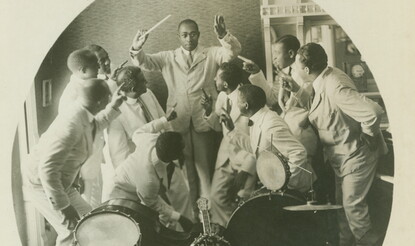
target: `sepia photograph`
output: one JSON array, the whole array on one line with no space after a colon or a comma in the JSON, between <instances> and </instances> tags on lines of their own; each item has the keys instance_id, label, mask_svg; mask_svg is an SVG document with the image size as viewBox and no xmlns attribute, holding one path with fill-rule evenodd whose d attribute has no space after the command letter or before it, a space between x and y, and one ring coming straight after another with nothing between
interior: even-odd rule
<instances>
[{"instance_id":1,"label":"sepia photograph","mask_svg":"<svg viewBox=\"0 0 415 246\"><path fill-rule=\"evenodd\" d=\"M4 1L4 35L1 41L2 53L4 136L2 142L5 167L2 182L4 198L4 245L43 246L140 246L357 246L412 245L413 223L413 124L415 110L412 98L415 88L412 84L414 50L409 13L415 6L408 1L392 3L387 1L349 2L321 0L195 0L97 0L89 1L31 3Z\"/></svg>"}]
</instances>

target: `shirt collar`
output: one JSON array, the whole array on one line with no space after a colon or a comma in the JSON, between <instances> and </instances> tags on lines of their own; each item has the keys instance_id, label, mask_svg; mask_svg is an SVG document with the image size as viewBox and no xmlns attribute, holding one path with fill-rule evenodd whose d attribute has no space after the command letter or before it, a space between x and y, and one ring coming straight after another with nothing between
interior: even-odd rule
<instances>
[{"instance_id":1,"label":"shirt collar","mask_svg":"<svg viewBox=\"0 0 415 246\"><path fill-rule=\"evenodd\" d=\"M185 49L181 46L180 47L182 51L185 55L189 55L190 52L192 55L193 57L195 53L198 48L198 45L194 50L190 51L189 51Z\"/></svg>"},{"instance_id":2,"label":"shirt collar","mask_svg":"<svg viewBox=\"0 0 415 246\"><path fill-rule=\"evenodd\" d=\"M313 86L315 93L320 93L321 91L322 83L324 74L326 73L329 68L328 65L319 75L313 82Z\"/></svg>"},{"instance_id":3,"label":"shirt collar","mask_svg":"<svg viewBox=\"0 0 415 246\"><path fill-rule=\"evenodd\" d=\"M126 99L125 103L129 105L133 105L137 104L137 100L138 102L137 98L134 98L126 97Z\"/></svg>"},{"instance_id":4,"label":"shirt collar","mask_svg":"<svg viewBox=\"0 0 415 246\"><path fill-rule=\"evenodd\" d=\"M261 118L261 117L267 110L267 106L265 106L259 110L253 115L250 118L250 119L254 124L254 125L258 123L258 122Z\"/></svg>"}]
</instances>

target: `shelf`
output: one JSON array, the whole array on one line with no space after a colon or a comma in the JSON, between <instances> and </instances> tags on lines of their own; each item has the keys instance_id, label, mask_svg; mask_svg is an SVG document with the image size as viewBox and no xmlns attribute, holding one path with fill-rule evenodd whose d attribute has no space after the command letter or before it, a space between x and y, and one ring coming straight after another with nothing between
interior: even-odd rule
<instances>
[{"instance_id":1,"label":"shelf","mask_svg":"<svg viewBox=\"0 0 415 246\"><path fill-rule=\"evenodd\" d=\"M361 93L361 94L367 97L374 98L381 98L381 96L379 92L365 92Z\"/></svg>"},{"instance_id":2,"label":"shelf","mask_svg":"<svg viewBox=\"0 0 415 246\"><path fill-rule=\"evenodd\" d=\"M383 181L387 182L391 184L395 183L394 182L394 177L392 176L381 174L377 173L379 174L376 174L376 177Z\"/></svg>"},{"instance_id":3,"label":"shelf","mask_svg":"<svg viewBox=\"0 0 415 246\"><path fill-rule=\"evenodd\" d=\"M324 15L328 14L318 5L314 3L304 3L288 2L284 4L272 5L261 5L261 16L264 18L271 18L292 17L307 16Z\"/></svg>"}]
</instances>

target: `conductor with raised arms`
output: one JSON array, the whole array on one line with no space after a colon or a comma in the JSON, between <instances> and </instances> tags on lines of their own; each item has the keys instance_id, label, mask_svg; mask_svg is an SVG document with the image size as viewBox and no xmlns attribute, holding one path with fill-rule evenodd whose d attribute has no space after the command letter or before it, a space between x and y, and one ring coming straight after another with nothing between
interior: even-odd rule
<instances>
[{"instance_id":1,"label":"conductor with raised arms","mask_svg":"<svg viewBox=\"0 0 415 246\"><path fill-rule=\"evenodd\" d=\"M160 71L167 85L168 90L167 111L170 111L174 106L179 118L171 122L174 131L181 133L185 144L185 160L193 202L199 196L208 197L210 192L211 178L210 170L214 163L213 145L214 139L209 126L203 119L203 109L199 101L203 95L202 88L216 101L217 93L214 83L214 78L221 63L231 60L241 52L241 46L237 39L227 31L223 16L215 16L214 23L214 29L221 46L205 47L199 45L200 32L197 24L194 20L188 19L181 21L178 26L178 36L181 46L175 50L163 51L153 54L146 54L143 47L148 38L145 30L139 30L133 40L130 52L133 63L145 71ZM194 189L199 186L199 190Z\"/></svg>"}]
</instances>

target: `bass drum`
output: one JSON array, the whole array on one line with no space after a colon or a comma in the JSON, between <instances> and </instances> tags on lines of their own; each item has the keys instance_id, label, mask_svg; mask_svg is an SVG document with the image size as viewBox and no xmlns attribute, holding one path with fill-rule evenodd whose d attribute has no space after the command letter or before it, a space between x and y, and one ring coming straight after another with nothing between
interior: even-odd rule
<instances>
[{"instance_id":1,"label":"bass drum","mask_svg":"<svg viewBox=\"0 0 415 246\"><path fill-rule=\"evenodd\" d=\"M135 201L124 199L111 199L84 216L78 223L74 231L76 245L83 246L152 246L176 245L180 246L189 245L192 239L189 233L173 231L161 225L158 219L158 213L151 209Z\"/></svg>"},{"instance_id":2,"label":"bass drum","mask_svg":"<svg viewBox=\"0 0 415 246\"><path fill-rule=\"evenodd\" d=\"M321 215L312 211L299 212L287 211L282 207L305 204L306 200L298 193L294 191L276 192L272 192L266 189L261 189L253 193L251 198L239 205L237 209L233 212L225 230L224 237L229 241L232 246L296 246L313 245L318 246L325 245L325 236L324 232L325 222Z\"/></svg>"}]
</instances>

